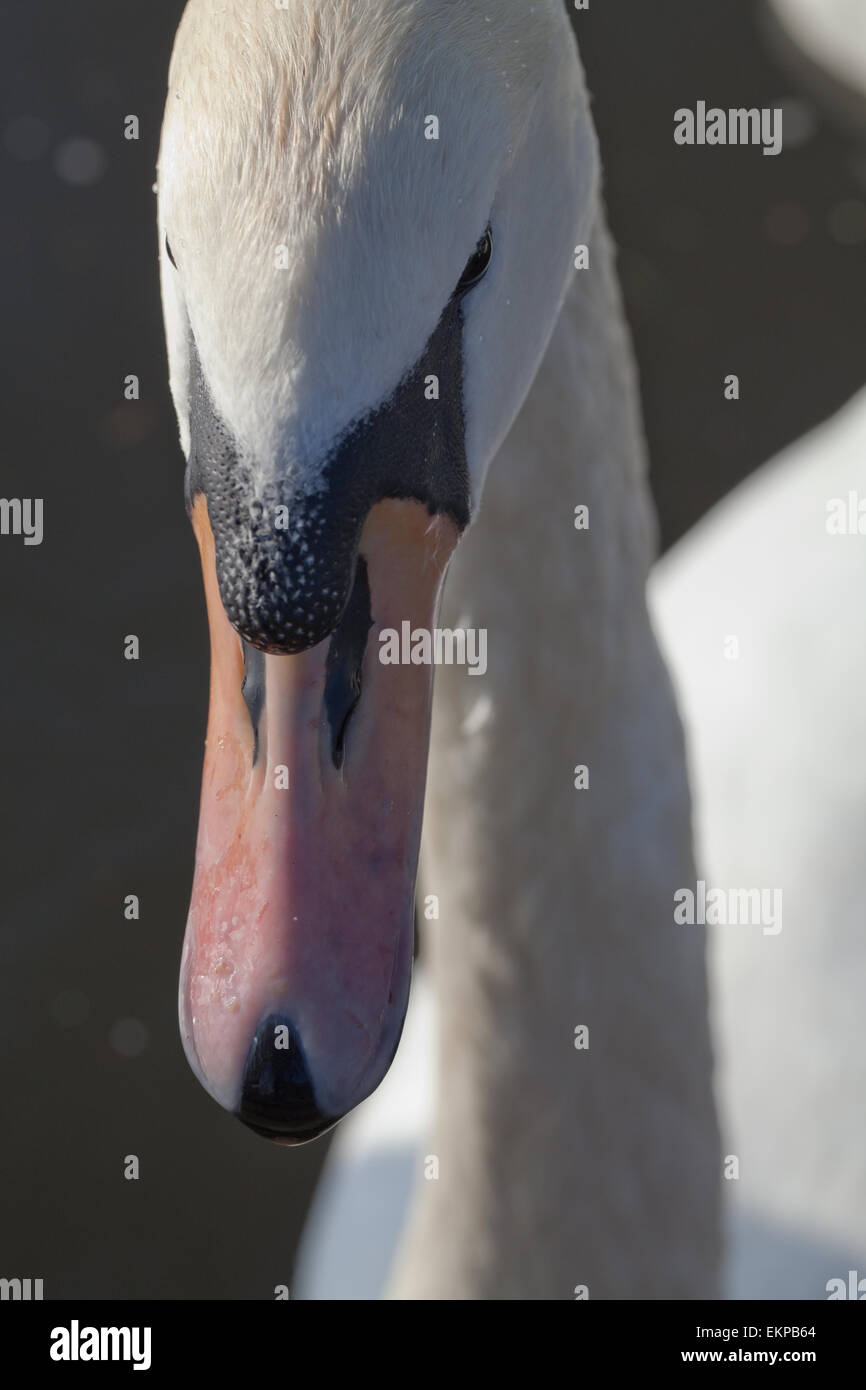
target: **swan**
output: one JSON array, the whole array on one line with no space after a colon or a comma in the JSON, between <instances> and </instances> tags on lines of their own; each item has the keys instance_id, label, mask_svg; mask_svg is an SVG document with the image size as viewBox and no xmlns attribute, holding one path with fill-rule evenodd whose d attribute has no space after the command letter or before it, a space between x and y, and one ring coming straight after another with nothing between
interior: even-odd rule
<instances>
[{"instance_id":1,"label":"swan","mask_svg":"<svg viewBox=\"0 0 866 1390\"><path fill-rule=\"evenodd\" d=\"M406 1010L421 811L426 807L422 886L430 977L439 1015L434 1112L429 1146L391 1291L400 1298L708 1298L718 1294L721 1158L712 1089L704 931L674 922L675 893L696 882L682 728L644 598L656 541L633 365L600 194L598 152L576 45L562 0L449 3L445 0L286 0L189 0L173 50L158 170L160 262L171 384L187 466L186 500L201 553L211 641L211 690L194 883L181 967L180 1020L188 1060L210 1095L259 1133L284 1144L315 1138L375 1091L393 1058ZM432 711L429 667L384 665L376 656L383 631L434 626L446 573L446 622L489 634L485 676L441 666Z\"/></svg>"}]
</instances>

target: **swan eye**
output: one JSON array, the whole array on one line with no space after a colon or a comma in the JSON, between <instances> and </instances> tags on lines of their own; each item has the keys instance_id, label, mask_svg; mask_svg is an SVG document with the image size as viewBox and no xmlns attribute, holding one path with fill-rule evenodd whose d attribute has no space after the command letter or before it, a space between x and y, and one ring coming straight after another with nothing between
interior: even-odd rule
<instances>
[{"instance_id":1,"label":"swan eye","mask_svg":"<svg viewBox=\"0 0 866 1390\"><path fill-rule=\"evenodd\" d=\"M167 236L165 238L165 249L169 260L172 266L177 270L177 265L170 246Z\"/></svg>"},{"instance_id":2,"label":"swan eye","mask_svg":"<svg viewBox=\"0 0 866 1390\"><path fill-rule=\"evenodd\" d=\"M489 225L477 243L476 247L469 259L457 287L457 293L462 294L474 286L483 278L490 264L493 246L491 229Z\"/></svg>"}]
</instances>

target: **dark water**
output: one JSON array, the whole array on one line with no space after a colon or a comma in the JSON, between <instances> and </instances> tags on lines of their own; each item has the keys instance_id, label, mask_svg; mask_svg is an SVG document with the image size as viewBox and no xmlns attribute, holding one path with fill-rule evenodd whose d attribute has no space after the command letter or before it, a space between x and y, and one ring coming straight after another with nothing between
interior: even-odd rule
<instances>
[{"instance_id":1,"label":"dark water","mask_svg":"<svg viewBox=\"0 0 866 1390\"><path fill-rule=\"evenodd\" d=\"M190 882L206 704L207 642L197 558L183 507L182 464L166 382L155 259L153 178L166 68L180 2L50 1L4 13L2 148L3 441L2 496L46 498L44 545L0 538L2 837L0 843L2 918L0 1276L44 1277L46 1297L271 1297L275 1283L290 1283L293 1250L324 1146L288 1153L255 1139L208 1100L186 1067L176 1030L176 977ZM722 105L775 105L795 87L760 48L746 0L596 0L579 22L608 171L607 194L641 364L657 496L668 543L770 453L836 408L866 377L863 340L866 269L861 247L834 240L827 222L840 202L866 199L866 155L821 117L805 144L774 161L753 150L684 151L672 143L672 111L702 99ZM724 403L720 384L729 371L741 375L743 395L737 406ZM123 119L132 112L141 118L140 141L123 140ZM141 401L123 402L128 373L141 377ZM126 635L141 639L140 661L122 660ZM140 895L140 921L124 920L126 895ZM124 1181L124 1159L140 1158L140 1180ZM98 148L67 145L81 136Z\"/></svg>"}]
</instances>

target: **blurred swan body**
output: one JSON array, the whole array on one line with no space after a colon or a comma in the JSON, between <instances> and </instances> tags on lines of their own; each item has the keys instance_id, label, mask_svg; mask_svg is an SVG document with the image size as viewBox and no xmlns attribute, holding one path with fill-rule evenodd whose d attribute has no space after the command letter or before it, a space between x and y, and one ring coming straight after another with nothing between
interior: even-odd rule
<instances>
[{"instance_id":1,"label":"blurred swan body","mask_svg":"<svg viewBox=\"0 0 866 1390\"><path fill-rule=\"evenodd\" d=\"M759 884L782 891L784 928L774 937L744 926L708 928L719 1072L719 1097L727 1151L739 1158L739 1179L728 1183L733 1246L728 1285L733 1296L821 1298L830 1279L866 1269L866 1160L862 1108L866 1085L863 1013L866 908L866 656L860 600L866 589L866 393L861 393L830 421L764 467L703 520L655 569L650 588L654 617L678 687L691 753L698 859L718 886Z\"/></svg>"},{"instance_id":2,"label":"blurred swan body","mask_svg":"<svg viewBox=\"0 0 866 1390\"><path fill-rule=\"evenodd\" d=\"M768 0L768 33L783 60L789 64L801 82L813 89L820 101L861 135L866 121L866 9L859 0Z\"/></svg>"}]
</instances>

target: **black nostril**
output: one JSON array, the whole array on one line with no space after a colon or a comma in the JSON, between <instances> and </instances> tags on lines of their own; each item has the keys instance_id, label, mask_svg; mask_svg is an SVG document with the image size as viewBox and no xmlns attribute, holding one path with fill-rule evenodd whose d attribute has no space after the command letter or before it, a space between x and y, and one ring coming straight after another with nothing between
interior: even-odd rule
<instances>
[{"instance_id":1,"label":"black nostril","mask_svg":"<svg viewBox=\"0 0 866 1390\"><path fill-rule=\"evenodd\" d=\"M258 1134L288 1144L300 1144L316 1138L335 1125L340 1117L323 1114L317 1105L304 1052L294 1026L286 1018L272 1014L261 1023L249 1051L244 1072L238 1117Z\"/></svg>"},{"instance_id":2,"label":"black nostril","mask_svg":"<svg viewBox=\"0 0 866 1390\"><path fill-rule=\"evenodd\" d=\"M331 750L333 765L338 769L343 765L346 735L351 717L360 699L362 670L370 628L373 624L370 591L366 563L362 556L358 558L354 584L340 623L334 633L328 651L324 700L331 732Z\"/></svg>"},{"instance_id":3,"label":"black nostril","mask_svg":"<svg viewBox=\"0 0 866 1390\"><path fill-rule=\"evenodd\" d=\"M249 711L254 737L253 766L257 763L259 751L259 733L265 701L265 675L264 654L247 643L243 643L243 652L245 673L241 692Z\"/></svg>"}]
</instances>

